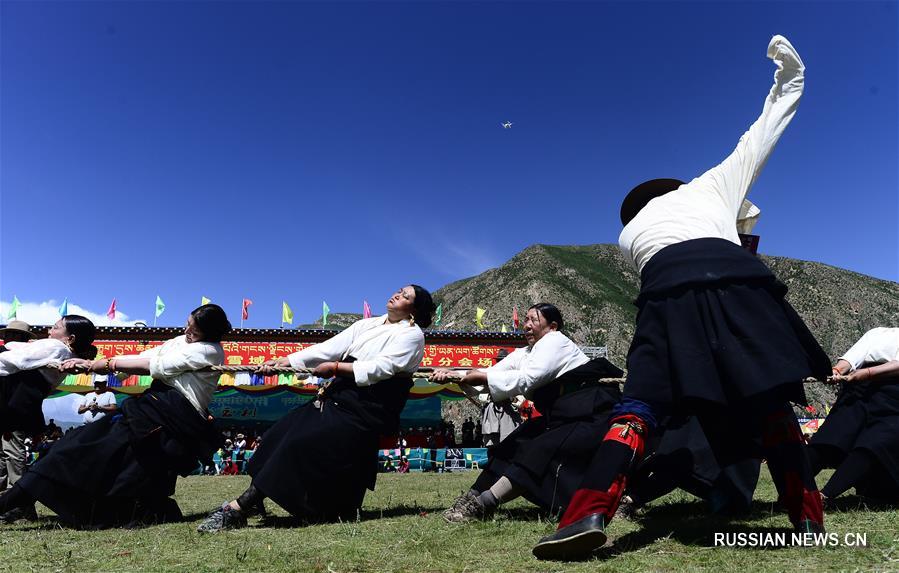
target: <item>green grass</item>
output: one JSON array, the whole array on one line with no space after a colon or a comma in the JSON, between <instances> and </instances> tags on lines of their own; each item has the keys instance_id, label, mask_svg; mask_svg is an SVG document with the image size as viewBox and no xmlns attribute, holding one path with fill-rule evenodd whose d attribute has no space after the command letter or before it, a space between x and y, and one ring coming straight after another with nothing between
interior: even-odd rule
<instances>
[{"instance_id":1,"label":"green grass","mask_svg":"<svg viewBox=\"0 0 899 573\"><path fill-rule=\"evenodd\" d=\"M857 498L849 495L827 514L828 531L867 533L868 547L758 549L714 548L712 542L714 532L759 531L787 531L787 518L773 507L774 491L766 474L762 478L754 511L746 520L728 521L706 515L703 504L682 493L672 494L650 506L639 521L615 520L610 527L611 542L591 561L567 564L539 562L529 553L535 541L555 528L525 501L511 502L491 521L460 526L445 524L439 514L473 480L474 472L459 474L381 475L376 492L367 495L360 522L299 527L269 502L276 516L266 526L253 519L246 529L205 536L195 533L195 526L208 510L240 493L248 483L248 477L192 477L180 480L176 496L189 520L183 523L161 525L135 530L79 531L61 528L46 509L39 506L40 523L0 527L0 570L53 572L74 571L400 571L408 573L422 571L629 571L878 571L899 570L899 510L866 506Z\"/></svg>"}]
</instances>

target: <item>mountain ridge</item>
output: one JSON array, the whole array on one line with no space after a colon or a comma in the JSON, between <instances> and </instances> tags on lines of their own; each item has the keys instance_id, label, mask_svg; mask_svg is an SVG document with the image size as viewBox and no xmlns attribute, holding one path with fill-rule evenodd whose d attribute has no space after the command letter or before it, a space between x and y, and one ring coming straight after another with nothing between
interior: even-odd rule
<instances>
[{"instance_id":1,"label":"mountain ridge","mask_svg":"<svg viewBox=\"0 0 899 573\"><path fill-rule=\"evenodd\" d=\"M554 245L535 244L526 248L501 265L475 276L449 283L435 292L435 300L444 305L442 328L461 330L475 330L475 308L486 309L483 321L488 330L500 330L502 325L511 326L512 309L517 306L522 324L526 308L537 302L550 302L559 307L563 314L566 334L580 345L607 346L610 360L622 366L634 331L636 308L633 304L639 291L639 276L621 254L616 244ZM844 352L869 329L878 326L899 326L899 283L873 277L827 264L773 255L759 256L788 289L787 298L809 327L829 356L834 359ZM809 391L810 401L825 403L832 401L835 389L813 384Z\"/></svg>"}]
</instances>

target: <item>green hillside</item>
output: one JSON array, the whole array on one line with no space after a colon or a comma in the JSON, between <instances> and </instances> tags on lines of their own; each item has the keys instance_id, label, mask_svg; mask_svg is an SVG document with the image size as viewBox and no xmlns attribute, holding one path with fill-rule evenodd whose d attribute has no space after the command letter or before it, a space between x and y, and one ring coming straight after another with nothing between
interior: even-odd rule
<instances>
[{"instance_id":1,"label":"green hillside","mask_svg":"<svg viewBox=\"0 0 899 573\"><path fill-rule=\"evenodd\" d=\"M532 304L543 301L555 304L562 310L568 335L580 344L608 347L610 359L622 366L633 332L636 309L632 303L639 291L639 276L622 257L616 245L598 244L582 246L534 245L520 252L504 264L474 277L454 282L438 290L434 296L444 307L443 329L475 330L475 308L486 308L484 323L488 330L500 330L503 324L511 325L512 307L518 307L522 322L525 309ZM788 299L806 322L826 352L834 358L846 350L867 330L876 326L899 326L899 284L871 277L820 263L763 255L762 259L789 288ZM833 388L817 386L809 387L812 402L827 402L833 398Z\"/></svg>"}]
</instances>

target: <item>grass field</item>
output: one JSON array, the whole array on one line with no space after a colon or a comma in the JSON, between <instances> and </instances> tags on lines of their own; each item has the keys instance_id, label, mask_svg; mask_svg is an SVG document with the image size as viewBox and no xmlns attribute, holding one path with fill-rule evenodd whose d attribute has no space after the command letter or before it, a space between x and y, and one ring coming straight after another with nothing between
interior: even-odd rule
<instances>
[{"instance_id":1,"label":"grass field","mask_svg":"<svg viewBox=\"0 0 899 573\"><path fill-rule=\"evenodd\" d=\"M899 510L866 506L860 499L848 495L826 514L828 531L837 533L841 546L769 549L712 547L714 532L788 532L786 516L773 508L774 490L764 470L754 511L748 518L732 522L706 515L703 504L686 494L674 493L654 503L638 521L615 520L610 527L610 542L590 561L574 563L538 562L529 553L536 539L554 530L554 525L524 501L511 502L491 521L460 526L444 524L440 512L474 479L474 473L380 475L376 492L368 494L359 522L299 527L270 502L275 515L264 524L254 519L247 529L202 536L194 531L197 524L209 509L239 494L249 482L247 476L181 478L176 496L188 521L133 530L78 531L61 528L46 509L39 506L40 522L0 527L0 570L49 572L118 571L378 571L492 571L506 573L516 571L765 571L899 571ZM845 533L867 534L867 548L842 546Z\"/></svg>"}]
</instances>

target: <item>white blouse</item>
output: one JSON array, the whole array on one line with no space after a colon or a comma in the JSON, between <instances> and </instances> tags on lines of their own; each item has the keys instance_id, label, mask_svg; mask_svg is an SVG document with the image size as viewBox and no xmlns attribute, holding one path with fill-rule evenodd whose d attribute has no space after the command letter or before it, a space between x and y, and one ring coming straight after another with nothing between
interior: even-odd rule
<instances>
[{"instance_id":1,"label":"white blouse","mask_svg":"<svg viewBox=\"0 0 899 573\"><path fill-rule=\"evenodd\" d=\"M314 367L325 362L345 360L349 355L357 359L352 364L356 385L367 386L403 373L412 373L418 368L424 356L424 335L420 328L407 321L388 323L386 315L358 321L326 341L301 350L288 356L290 365L295 368Z\"/></svg>"},{"instance_id":2,"label":"white blouse","mask_svg":"<svg viewBox=\"0 0 899 573\"><path fill-rule=\"evenodd\" d=\"M5 344L7 352L0 352L0 376L6 376L21 371L39 369L41 373L48 382L55 387L65 379L66 374L55 368L56 364L74 357L72 351L61 341L51 338L47 338L28 342L9 342Z\"/></svg>"},{"instance_id":3,"label":"white blouse","mask_svg":"<svg viewBox=\"0 0 899 573\"><path fill-rule=\"evenodd\" d=\"M185 335L181 335L162 344L142 352L138 356L150 359L149 369L151 377L175 388L201 413L205 412L216 389L220 373L213 371L197 371L206 367L224 364L225 354L220 343L202 342L187 343ZM132 358L135 356L122 356L119 358Z\"/></svg>"},{"instance_id":4,"label":"white blouse","mask_svg":"<svg viewBox=\"0 0 899 573\"><path fill-rule=\"evenodd\" d=\"M891 361L899 360L899 328L890 328L881 327L868 330L840 359L849 362L853 371L867 365L876 365Z\"/></svg>"},{"instance_id":5,"label":"white blouse","mask_svg":"<svg viewBox=\"0 0 899 573\"><path fill-rule=\"evenodd\" d=\"M625 226L619 237L619 246L626 259L630 260L639 272L658 251L670 245L698 238L722 238L736 244L740 244L736 222L748 191L761 171L784 130L795 114L804 86L804 66L798 54L789 42L781 36L774 36L769 44L767 54L778 68L774 75L774 83L766 99L761 115L741 137L735 149L723 162L674 191L653 199ZM758 216L757 207L751 216Z\"/></svg>"},{"instance_id":6,"label":"white blouse","mask_svg":"<svg viewBox=\"0 0 899 573\"><path fill-rule=\"evenodd\" d=\"M535 390L549 383L565 373L588 362L588 358L575 343L558 331L550 331L537 341L533 347L518 348L498 363L482 371L487 373L489 393L495 402L513 398L519 394L530 398Z\"/></svg>"}]
</instances>

